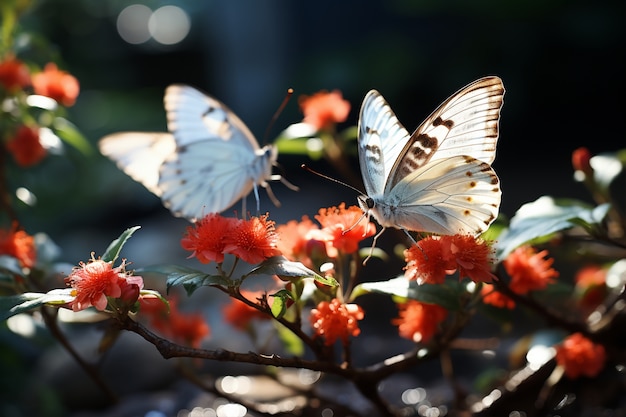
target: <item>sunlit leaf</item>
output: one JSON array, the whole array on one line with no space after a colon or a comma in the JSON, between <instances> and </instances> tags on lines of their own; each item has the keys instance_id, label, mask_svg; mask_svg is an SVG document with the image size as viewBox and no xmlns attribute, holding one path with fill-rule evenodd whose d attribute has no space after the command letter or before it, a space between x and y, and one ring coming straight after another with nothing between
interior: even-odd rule
<instances>
[{"instance_id":1,"label":"sunlit leaf","mask_svg":"<svg viewBox=\"0 0 626 417\"><path fill-rule=\"evenodd\" d=\"M273 299L271 307L271 311L273 316L277 318L282 318L287 310L289 301L293 301L291 293L284 289L282 289L277 292L270 295Z\"/></svg>"},{"instance_id":2,"label":"sunlit leaf","mask_svg":"<svg viewBox=\"0 0 626 417\"><path fill-rule=\"evenodd\" d=\"M120 237L111 242L111 243L102 256L102 260L106 262L115 262L119 256L121 250L124 245L136 230L140 229L140 226L135 226L124 231L120 236Z\"/></svg>"},{"instance_id":3,"label":"sunlit leaf","mask_svg":"<svg viewBox=\"0 0 626 417\"><path fill-rule=\"evenodd\" d=\"M304 344L301 338L296 335L290 330L286 327L277 321L273 321L277 330L278 335L286 351L291 354L295 356L300 357L305 353Z\"/></svg>"},{"instance_id":4,"label":"sunlit leaf","mask_svg":"<svg viewBox=\"0 0 626 417\"><path fill-rule=\"evenodd\" d=\"M308 278L312 278L325 285L334 287L338 285L337 281L331 277L324 277L316 273L299 262L290 261L282 256L276 256L266 260L249 272L246 276L258 274L267 275L276 275L285 280Z\"/></svg>"},{"instance_id":5,"label":"sunlit leaf","mask_svg":"<svg viewBox=\"0 0 626 417\"><path fill-rule=\"evenodd\" d=\"M385 281L363 283L356 286L351 295L351 301L364 294L371 293L379 293L389 295L395 298L416 300L425 303L436 304L453 311L460 308L459 300L461 293L465 291L464 287L457 283L447 282L443 284L419 284L415 281L411 281L403 276Z\"/></svg>"},{"instance_id":6,"label":"sunlit leaf","mask_svg":"<svg viewBox=\"0 0 626 417\"><path fill-rule=\"evenodd\" d=\"M233 283L220 275L211 275L195 269L176 265L160 265L141 269L141 271L160 273L167 276L166 284L168 293L173 286L182 285L189 296L199 288L203 286L219 286L228 287Z\"/></svg>"},{"instance_id":7,"label":"sunlit leaf","mask_svg":"<svg viewBox=\"0 0 626 417\"><path fill-rule=\"evenodd\" d=\"M26 293L4 297L0 297L0 320L5 320L11 316L29 311L39 307L45 304L58 305L66 304L75 298L71 295L71 289L67 289L61 289L53 290L47 293Z\"/></svg>"},{"instance_id":8,"label":"sunlit leaf","mask_svg":"<svg viewBox=\"0 0 626 417\"><path fill-rule=\"evenodd\" d=\"M602 222L609 210L609 205L605 204L595 207L586 204L575 200L565 199L555 199L544 195L534 202L523 205L511 220L510 225L498 238L495 244L497 258L501 260L520 245L531 243L535 244L544 242L550 239L554 233L572 228L577 225L589 230Z\"/></svg>"}]
</instances>

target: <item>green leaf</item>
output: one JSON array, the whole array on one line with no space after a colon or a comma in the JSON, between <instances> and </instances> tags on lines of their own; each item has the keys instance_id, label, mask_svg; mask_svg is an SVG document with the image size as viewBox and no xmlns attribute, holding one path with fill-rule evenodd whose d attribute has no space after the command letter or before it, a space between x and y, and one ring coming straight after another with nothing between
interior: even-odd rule
<instances>
[{"instance_id":1,"label":"green leaf","mask_svg":"<svg viewBox=\"0 0 626 417\"><path fill-rule=\"evenodd\" d=\"M581 226L588 230L592 230L595 226L600 224L608 212L610 207L608 204L593 207L579 201L567 199L555 199L544 195L534 202L523 205L511 220L510 225L500 236L494 246L496 250L496 256L500 261L516 248L527 243L537 244L549 240L554 233L572 228L577 225Z\"/></svg>"},{"instance_id":2,"label":"green leaf","mask_svg":"<svg viewBox=\"0 0 626 417\"><path fill-rule=\"evenodd\" d=\"M140 226L135 226L124 231L120 236L120 237L111 242L111 243L102 256L102 260L106 262L115 262L119 256L122 248L126 242L132 235L134 232L140 228Z\"/></svg>"},{"instance_id":3,"label":"green leaf","mask_svg":"<svg viewBox=\"0 0 626 417\"><path fill-rule=\"evenodd\" d=\"M385 281L363 283L356 286L351 294L350 301L352 301L361 295L368 293L379 293L389 295L396 298L409 299L416 300L425 303L439 305L454 312L460 308L459 301L463 292L465 292L463 285L457 282L447 282L443 284L419 284L415 281L410 281L404 276L399 277Z\"/></svg>"},{"instance_id":4,"label":"green leaf","mask_svg":"<svg viewBox=\"0 0 626 417\"><path fill-rule=\"evenodd\" d=\"M73 300L75 298L70 294L71 289L61 289L53 290L47 293L26 293L4 297L0 297L0 320L5 320L11 316L29 311L39 307L45 304L58 305L65 304Z\"/></svg>"},{"instance_id":5,"label":"green leaf","mask_svg":"<svg viewBox=\"0 0 626 417\"><path fill-rule=\"evenodd\" d=\"M282 256L276 256L266 260L250 271L244 278L250 275L260 274L265 275L278 275L281 279L291 281L306 278L312 278L321 283L333 287L338 286L338 282L333 277L324 277L316 273L299 262L290 261Z\"/></svg>"},{"instance_id":6,"label":"green leaf","mask_svg":"<svg viewBox=\"0 0 626 417\"><path fill-rule=\"evenodd\" d=\"M6 255L0 255L0 276L4 277L7 281L12 282L15 275L19 276L24 277L23 270L18 259L12 256ZM5 271L8 274L4 274Z\"/></svg>"},{"instance_id":7,"label":"green leaf","mask_svg":"<svg viewBox=\"0 0 626 417\"><path fill-rule=\"evenodd\" d=\"M54 133L64 141L76 149L84 155L87 156L91 155L94 151L90 143L82 134L76 126L65 118L56 117L53 122Z\"/></svg>"},{"instance_id":8,"label":"green leaf","mask_svg":"<svg viewBox=\"0 0 626 417\"><path fill-rule=\"evenodd\" d=\"M277 318L282 318L287 310L289 300L294 301L291 293L285 289L282 289L277 292L270 295L273 299L271 309L272 315Z\"/></svg>"},{"instance_id":9,"label":"green leaf","mask_svg":"<svg viewBox=\"0 0 626 417\"><path fill-rule=\"evenodd\" d=\"M195 269L176 265L161 265L144 268L140 271L154 272L166 275L167 279L166 283L168 293L172 286L182 285L189 296L199 288L203 286L219 286L228 287L232 285L232 281L219 275L211 275Z\"/></svg>"}]
</instances>

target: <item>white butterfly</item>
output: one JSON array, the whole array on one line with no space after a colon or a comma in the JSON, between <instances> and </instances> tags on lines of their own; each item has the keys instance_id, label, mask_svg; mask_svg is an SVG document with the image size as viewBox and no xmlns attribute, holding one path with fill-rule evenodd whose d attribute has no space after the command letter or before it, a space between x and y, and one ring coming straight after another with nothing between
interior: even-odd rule
<instances>
[{"instance_id":1,"label":"white butterfly","mask_svg":"<svg viewBox=\"0 0 626 417\"><path fill-rule=\"evenodd\" d=\"M245 198L253 189L259 206L258 186L266 188L270 197L275 204L279 204L269 188L268 180L281 180L286 183L279 175L272 175L272 166L276 164L277 150L271 145L260 147L252 134L243 122L220 101L186 85L171 85L166 90L164 98L169 133L125 132L109 135L100 140L99 147L101 153L113 160L123 171L162 199L163 203L176 215L193 221L211 212L222 212L242 198L245 204Z\"/></svg>"},{"instance_id":2,"label":"white butterfly","mask_svg":"<svg viewBox=\"0 0 626 417\"><path fill-rule=\"evenodd\" d=\"M410 135L400 123L387 103L377 91L372 90L365 97L360 111L358 145L359 157L366 193L357 199L366 217L373 216L383 228L376 236L374 242L387 227L411 231L448 235L461 233L477 235L485 231L498 215L501 193L498 177L490 165L495 157L499 118L505 89L499 77L486 77L473 82L454 94L444 102Z\"/></svg>"}]
</instances>

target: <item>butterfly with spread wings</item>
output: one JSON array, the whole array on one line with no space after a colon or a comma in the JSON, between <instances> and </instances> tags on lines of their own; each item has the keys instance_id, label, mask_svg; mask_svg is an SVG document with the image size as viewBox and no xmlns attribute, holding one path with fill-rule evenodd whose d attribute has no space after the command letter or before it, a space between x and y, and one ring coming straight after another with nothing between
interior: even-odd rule
<instances>
[{"instance_id":1,"label":"butterfly with spread wings","mask_svg":"<svg viewBox=\"0 0 626 417\"><path fill-rule=\"evenodd\" d=\"M365 97L361 108L358 129L358 153L366 194L358 197L359 205L369 219L371 215L383 228L376 236L374 242L386 228L392 227L407 231L424 232L443 235L462 234L477 235L485 231L498 215L501 197L499 180L491 165L495 157L500 111L503 104L504 87L500 78L493 76L474 81L457 92L445 101L411 134L404 128L380 93L372 89Z\"/></svg>"},{"instance_id":2,"label":"butterfly with spread wings","mask_svg":"<svg viewBox=\"0 0 626 417\"><path fill-rule=\"evenodd\" d=\"M272 174L272 168L277 162L277 149L271 145L260 147L252 134L243 122L221 102L187 85L172 85L166 88L164 99L169 133L131 132L116 133L102 138L99 143L101 153L113 160L123 171L158 196L174 215L194 221L211 212L222 212L254 191L259 211L258 186L265 187L274 204L279 205L267 181L279 180L294 188L279 176Z\"/></svg>"}]
</instances>

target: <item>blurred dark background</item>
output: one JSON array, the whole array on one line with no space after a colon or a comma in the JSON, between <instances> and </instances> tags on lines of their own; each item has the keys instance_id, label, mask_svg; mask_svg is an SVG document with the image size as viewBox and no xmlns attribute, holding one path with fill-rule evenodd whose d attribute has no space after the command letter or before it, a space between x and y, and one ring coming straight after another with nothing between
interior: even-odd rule
<instances>
[{"instance_id":1,"label":"blurred dark background","mask_svg":"<svg viewBox=\"0 0 626 417\"><path fill-rule=\"evenodd\" d=\"M412 130L445 98L474 79L491 74L500 75L507 87L495 168L501 177L503 192L502 213L511 217L520 205L544 194L589 199L582 186L573 182L570 155L579 146L588 146L594 154L624 147L624 52L626 5L623 1L411 1L407 0L344 2L321 0L313 2L236 0L188 1L47 0L37 2L22 25L47 37L55 47L48 53L79 78L82 92L69 117L94 144L107 133L125 130L166 130L162 101L163 89L172 82L188 83L214 95L231 107L260 139L288 88L295 88L296 96L324 89L340 89L353 106L346 126L355 124L360 101L370 88L380 89L408 130ZM96 154L88 163L78 162L68 166L50 161L33 183L48 216L35 215L33 222L41 221L41 229L60 239L69 228L124 227L139 223L142 216L167 213L156 199ZM321 162L310 162L305 157L279 156L288 178L302 187L296 198L279 183L273 187L279 197L298 201L300 206L274 209L266 198L264 204L278 221L315 213L319 207L355 200L355 194L299 170L303 161L332 176L339 175ZM276 124L273 134L302 118L294 98Z\"/></svg>"}]
</instances>

